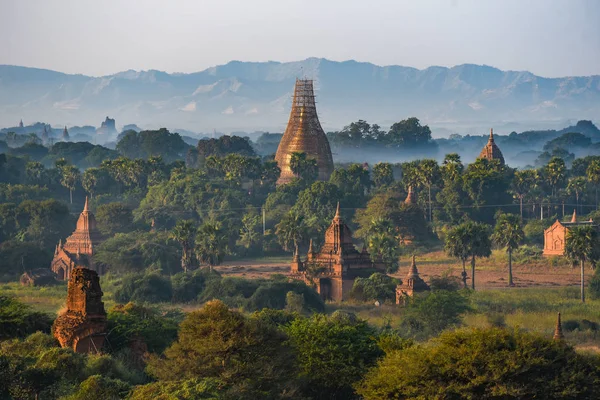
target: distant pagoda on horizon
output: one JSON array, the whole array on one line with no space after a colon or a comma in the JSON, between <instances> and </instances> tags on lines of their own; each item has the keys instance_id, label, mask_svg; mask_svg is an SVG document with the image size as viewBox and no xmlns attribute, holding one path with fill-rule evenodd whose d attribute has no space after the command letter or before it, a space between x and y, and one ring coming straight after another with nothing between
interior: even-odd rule
<instances>
[{"instance_id":1,"label":"distant pagoda on horizon","mask_svg":"<svg viewBox=\"0 0 600 400\"><path fill-rule=\"evenodd\" d=\"M285 184L296 178L290 167L290 160L293 152L303 152L310 158L316 159L318 168L318 180L328 180L333 170L333 158L328 140L322 128L317 115L313 85L313 80L297 80L295 86L292 106L288 124L277 150L275 158L281 171L277 184Z\"/></svg>"},{"instance_id":2,"label":"distant pagoda on horizon","mask_svg":"<svg viewBox=\"0 0 600 400\"><path fill-rule=\"evenodd\" d=\"M489 138L487 143L482 150L478 158L482 159L486 159L490 161L493 160L498 160L501 165L505 165L505 161L502 153L499 148L495 143L493 134L493 130L491 128Z\"/></svg>"}]
</instances>

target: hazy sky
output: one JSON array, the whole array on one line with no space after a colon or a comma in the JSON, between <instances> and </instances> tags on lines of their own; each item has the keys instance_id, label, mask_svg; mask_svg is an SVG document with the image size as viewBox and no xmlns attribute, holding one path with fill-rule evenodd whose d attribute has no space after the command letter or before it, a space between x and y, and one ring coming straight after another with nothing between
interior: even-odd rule
<instances>
[{"instance_id":1,"label":"hazy sky","mask_svg":"<svg viewBox=\"0 0 600 400\"><path fill-rule=\"evenodd\" d=\"M323 57L335 60L353 59L383 65L396 64L424 68L433 65L451 66L464 63L487 64L503 69L528 70L541 76L555 76L600 74L600 1L596 0L349 0L101 0L0 0L0 63L46 68L64 72L103 75L129 69L156 69L171 72L194 72L232 60L255 61L292 61L312 57Z\"/></svg>"}]
</instances>

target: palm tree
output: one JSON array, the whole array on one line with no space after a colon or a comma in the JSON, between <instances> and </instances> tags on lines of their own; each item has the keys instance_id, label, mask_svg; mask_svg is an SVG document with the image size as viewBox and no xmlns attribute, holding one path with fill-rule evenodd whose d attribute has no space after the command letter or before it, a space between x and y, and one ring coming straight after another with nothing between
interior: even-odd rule
<instances>
[{"instance_id":1,"label":"palm tree","mask_svg":"<svg viewBox=\"0 0 600 400\"><path fill-rule=\"evenodd\" d=\"M581 270L581 279L580 283L581 301L585 303L585 288L584 283L585 273L584 269L586 261L595 262L598 258L597 250L594 249L600 245L597 232L592 226L586 226L582 227L575 227L568 230L567 232L565 244L565 254L568 259L574 262L579 261Z\"/></svg>"},{"instance_id":2,"label":"palm tree","mask_svg":"<svg viewBox=\"0 0 600 400\"><path fill-rule=\"evenodd\" d=\"M462 273L462 278L465 289L467 286L467 281L466 262L470 255L468 236L468 230L464 223L453 228L447 233L445 241L445 249L447 254L452 257L458 258L462 263L463 270Z\"/></svg>"},{"instance_id":3,"label":"palm tree","mask_svg":"<svg viewBox=\"0 0 600 400\"><path fill-rule=\"evenodd\" d=\"M449 231L446 237L446 241L445 246L447 254L460 259L463 263L463 281L466 287L466 272L465 263L467 259L471 258L471 284L473 290L475 290L475 270L477 257L489 257L491 254L491 244L488 227L485 224L468 221L457 226Z\"/></svg>"},{"instance_id":4,"label":"palm tree","mask_svg":"<svg viewBox=\"0 0 600 400\"><path fill-rule=\"evenodd\" d=\"M302 152L292 152L290 160L290 168L292 171L298 178L311 182L317 179L318 175L318 167L317 160L313 158L308 158L306 153Z\"/></svg>"},{"instance_id":5,"label":"palm tree","mask_svg":"<svg viewBox=\"0 0 600 400\"><path fill-rule=\"evenodd\" d=\"M512 271L512 252L519 247L524 238L524 232L522 228L521 220L518 216L511 214L502 214L498 216L493 236L492 235L494 242L503 247L506 247L508 255L508 270L509 276L508 285L514 287Z\"/></svg>"},{"instance_id":6,"label":"palm tree","mask_svg":"<svg viewBox=\"0 0 600 400\"><path fill-rule=\"evenodd\" d=\"M562 182L565 177L566 173L566 167L565 163L563 159L559 157L552 157L548 163L544 168L544 172L548 182L552 188L552 196L554 196L556 188L560 182Z\"/></svg>"},{"instance_id":7,"label":"palm tree","mask_svg":"<svg viewBox=\"0 0 600 400\"><path fill-rule=\"evenodd\" d=\"M421 161L418 167L418 171L419 179L428 189L428 204L429 210L428 215L430 223L432 220L432 215L431 192L431 186L439 179L440 173L440 169L436 161L431 159L426 159Z\"/></svg>"},{"instance_id":8,"label":"palm tree","mask_svg":"<svg viewBox=\"0 0 600 400\"><path fill-rule=\"evenodd\" d=\"M595 192L596 210L598 207L598 187L600 184L600 160L595 159L590 162L586 171L587 178L590 183L594 184L595 188Z\"/></svg>"},{"instance_id":9,"label":"palm tree","mask_svg":"<svg viewBox=\"0 0 600 400\"><path fill-rule=\"evenodd\" d=\"M183 270L187 273L192 263L193 250L196 231L194 220L179 220L169 235L173 240L177 241L182 247L181 265Z\"/></svg>"},{"instance_id":10,"label":"palm tree","mask_svg":"<svg viewBox=\"0 0 600 400\"><path fill-rule=\"evenodd\" d=\"M76 187L77 182L80 180L81 176L80 172L75 166L71 165L66 166L62 167L61 172L62 177L61 178L61 185L69 189L70 197L70 203L73 204L72 194Z\"/></svg>"},{"instance_id":11,"label":"palm tree","mask_svg":"<svg viewBox=\"0 0 600 400\"><path fill-rule=\"evenodd\" d=\"M286 251L289 251L298 247L298 243L305 239L307 230L304 217L299 213L292 210L287 214L285 215L276 227L276 234L279 242Z\"/></svg>"},{"instance_id":12,"label":"palm tree","mask_svg":"<svg viewBox=\"0 0 600 400\"><path fill-rule=\"evenodd\" d=\"M516 171L512 182L512 191L519 200L520 208L520 214L522 220L523 218L523 200L526 195L531 189L535 184L536 177L537 173L535 170L522 170Z\"/></svg>"},{"instance_id":13,"label":"palm tree","mask_svg":"<svg viewBox=\"0 0 600 400\"><path fill-rule=\"evenodd\" d=\"M199 229L196 236L195 251L196 256L199 261L208 265L211 271L213 266L218 265L223 261L224 256L228 254L228 239L224 231L220 229L219 223L205 222Z\"/></svg>"},{"instance_id":14,"label":"palm tree","mask_svg":"<svg viewBox=\"0 0 600 400\"><path fill-rule=\"evenodd\" d=\"M581 209L579 203L580 194L585 190L586 182L585 178L581 177L574 177L569 180L567 187L567 191L570 195L574 194L576 198L576 204L581 214Z\"/></svg>"}]
</instances>

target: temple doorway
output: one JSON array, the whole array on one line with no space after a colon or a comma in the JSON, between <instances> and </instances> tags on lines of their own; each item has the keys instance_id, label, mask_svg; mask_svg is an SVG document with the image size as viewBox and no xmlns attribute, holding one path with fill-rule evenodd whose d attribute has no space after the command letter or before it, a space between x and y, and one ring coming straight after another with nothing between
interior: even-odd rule
<instances>
[{"instance_id":1,"label":"temple doorway","mask_svg":"<svg viewBox=\"0 0 600 400\"><path fill-rule=\"evenodd\" d=\"M319 281L319 293L322 299L326 301L328 300L332 300L331 295L331 285L332 287L331 280L328 278L321 278Z\"/></svg>"}]
</instances>

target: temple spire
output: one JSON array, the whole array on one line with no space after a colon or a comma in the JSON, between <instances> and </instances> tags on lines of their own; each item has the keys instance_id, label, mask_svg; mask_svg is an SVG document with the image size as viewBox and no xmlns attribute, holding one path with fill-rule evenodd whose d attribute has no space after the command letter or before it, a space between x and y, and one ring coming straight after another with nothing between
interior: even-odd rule
<instances>
[{"instance_id":1,"label":"temple spire","mask_svg":"<svg viewBox=\"0 0 600 400\"><path fill-rule=\"evenodd\" d=\"M314 254L313 243L312 237L309 242L308 254Z\"/></svg>"},{"instance_id":2,"label":"temple spire","mask_svg":"<svg viewBox=\"0 0 600 400\"><path fill-rule=\"evenodd\" d=\"M575 208L571 219L572 224L573 223L576 223L577 221L576 209Z\"/></svg>"},{"instance_id":3,"label":"temple spire","mask_svg":"<svg viewBox=\"0 0 600 400\"><path fill-rule=\"evenodd\" d=\"M556 341L563 341L564 339L564 335L562 330L561 319L561 315L559 311L557 318L557 321L553 338Z\"/></svg>"},{"instance_id":4,"label":"temple spire","mask_svg":"<svg viewBox=\"0 0 600 400\"><path fill-rule=\"evenodd\" d=\"M405 201L406 204L416 204L417 201L415 191L414 193L413 188L411 184L408 188L408 192Z\"/></svg>"},{"instance_id":5,"label":"temple spire","mask_svg":"<svg viewBox=\"0 0 600 400\"><path fill-rule=\"evenodd\" d=\"M339 220L341 219L340 212L340 203L338 200L336 208L336 213L334 217L334 220Z\"/></svg>"},{"instance_id":6,"label":"temple spire","mask_svg":"<svg viewBox=\"0 0 600 400\"><path fill-rule=\"evenodd\" d=\"M86 196L85 201L83 212L89 212L88 201L88 196Z\"/></svg>"},{"instance_id":7,"label":"temple spire","mask_svg":"<svg viewBox=\"0 0 600 400\"><path fill-rule=\"evenodd\" d=\"M490 142L494 142L493 132L493 128L490 128L490 133L489 140Z\"/></svg>"}]
</instances>

